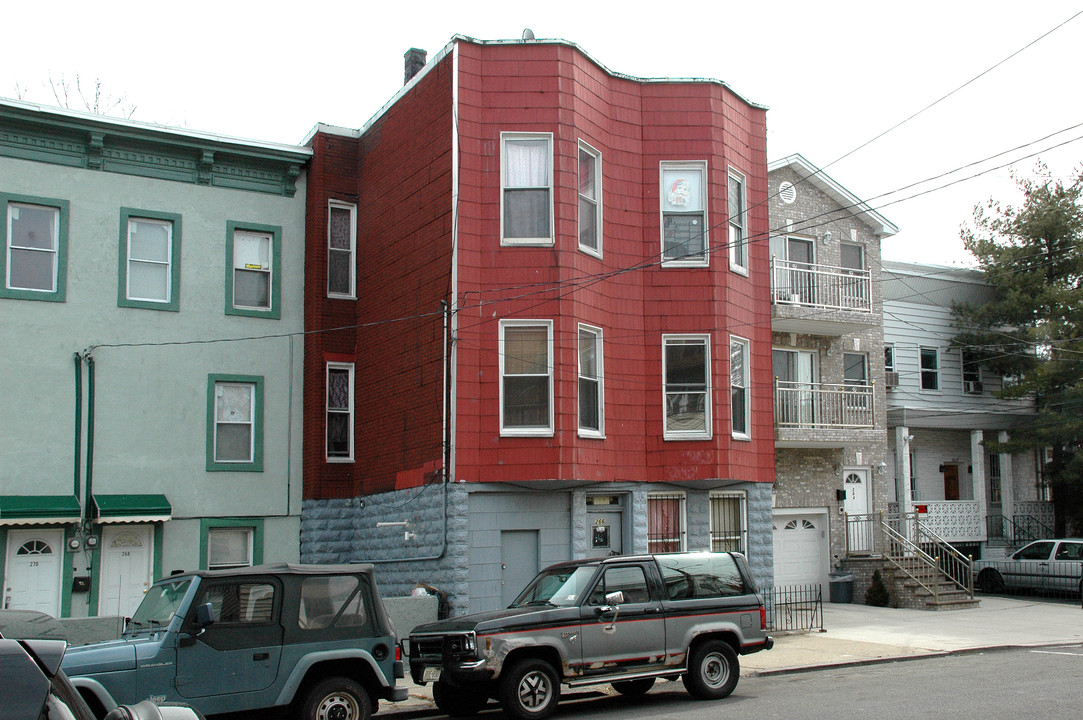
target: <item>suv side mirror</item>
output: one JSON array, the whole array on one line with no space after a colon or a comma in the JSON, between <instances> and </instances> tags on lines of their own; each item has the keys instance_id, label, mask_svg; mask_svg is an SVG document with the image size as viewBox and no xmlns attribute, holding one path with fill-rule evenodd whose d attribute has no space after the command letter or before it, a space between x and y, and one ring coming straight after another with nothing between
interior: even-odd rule
<instances>
[{"instance_id":1,"label":"suv side mirror","mask_svg":"<svg viewBox=\"0 0 1083 720\"><path fill-rule=\"evenodd\" d=\"M215 623L215 616L213 607L211 603L205 603L197 606L196 620L201 629L205 628Z\"/></svg>"},{"instance_id":2,"label":"suv side mirror","mask_svg":"<svg viewBox=\"0 0 1083 720\"><path fill-rule=\"evenodd\" d=\"M608 605L613 606L619 605L625 602L625 599L622 591L616 591L605 594L605 600Z\"/></svg>"}]
</instances>

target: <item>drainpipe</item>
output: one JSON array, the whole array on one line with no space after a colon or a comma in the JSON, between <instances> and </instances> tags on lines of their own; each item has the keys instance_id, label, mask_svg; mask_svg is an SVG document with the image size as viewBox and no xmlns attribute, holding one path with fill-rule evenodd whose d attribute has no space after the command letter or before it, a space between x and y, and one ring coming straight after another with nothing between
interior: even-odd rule
<instances>
[{"instance_id":1,"label":"drainpipe","mask_svg":"<svg viewBox=\"0 0 1083 720\"><path fill-rule=\"evenodd\" d=\"M84 356L84 361L87 365L88 371L87 396L87 441L85 471L85 497L84 514L89 522L92 498L93 480L94 427L95 380L94 359L88 351Z\"/></svg>"},{"instance_id":2,"label":"drainpipe","mask_svg":"<svg viewBox=\"0 0 1083 720\"><path fill-rule=\"evenodd\" d=\"M82 356L77 352L73 354L74 368L75 394L74 433L73 493L78 503L81 493L81 483L80 464L82 457L81 439L82 431ZM82 521L82 508L80 508L80 526Z\"/></svg>"}]
</instances>

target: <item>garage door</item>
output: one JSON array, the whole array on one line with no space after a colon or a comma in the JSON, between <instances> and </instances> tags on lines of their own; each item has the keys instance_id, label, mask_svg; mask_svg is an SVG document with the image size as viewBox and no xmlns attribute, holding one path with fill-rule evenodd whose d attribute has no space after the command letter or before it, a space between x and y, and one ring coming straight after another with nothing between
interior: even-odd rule
<instances>
[{"instance_id":1,"label":"garage door","mask_svg":"<svg viewBox=\"0 0 1083 720\"><path fill-rule=\"evenodd\" d=\"M816 584L825 582L827 570L827 518L821 514L803 515L775 515L773 526L775 586Z\"/></svg>"}]
</instances>

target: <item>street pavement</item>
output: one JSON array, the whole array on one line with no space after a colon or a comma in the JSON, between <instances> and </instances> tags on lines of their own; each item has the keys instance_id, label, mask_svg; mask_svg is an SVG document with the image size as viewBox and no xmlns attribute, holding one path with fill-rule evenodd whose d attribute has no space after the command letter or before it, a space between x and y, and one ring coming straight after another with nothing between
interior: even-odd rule
<instances>
[{"instance_id":1,"label":"street pavement","mask_svg":"<svg viewBox=\"0 0 1083 720\"><path fill-rule=\"evenodd\" d=\"M741 657L742 676L747 677L808 671L832 666L887 662L960 652L1009 647L1033 647L1083 642L1083 609L1078 602L1064 602L1029 599L980 596L981 604L977 608L949 611L931 611L875 607L856 604L823 603L824 631L775 634L774 649ZM438 713L431 698L431 686L413 685L407 670L405 682L411 694L405 702L381 704L381 715L402 714L401 718L430 716ZM599 691L609 692L606 685Z\"/></svg>"}]
</instances>

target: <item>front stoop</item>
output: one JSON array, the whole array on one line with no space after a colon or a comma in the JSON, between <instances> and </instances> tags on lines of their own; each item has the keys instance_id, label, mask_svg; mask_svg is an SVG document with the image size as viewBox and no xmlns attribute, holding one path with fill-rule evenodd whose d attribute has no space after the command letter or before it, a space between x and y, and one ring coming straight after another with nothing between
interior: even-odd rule
<instances>
[{"instance_id":1,"label":"front stoop","mask_svg":"<svg viewBox=\"0 0 1083 720\"><path fill-rule=\"evenodd\" d=\"M939 611L967 609L977 607L980 601L970 597L936 569L924 567L910 571L930 588L936 583L939 597L934 599L934 594L900 570L891 562L882 557L847 558L845 570L855 575L854 602L863 603L864 594L870 583L873 570L879 570L890 595L892 607ZM908 562L904 559L899 562Z\"/></svg>"}]
</instances>

